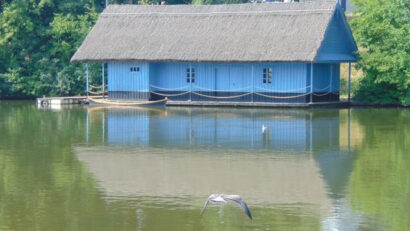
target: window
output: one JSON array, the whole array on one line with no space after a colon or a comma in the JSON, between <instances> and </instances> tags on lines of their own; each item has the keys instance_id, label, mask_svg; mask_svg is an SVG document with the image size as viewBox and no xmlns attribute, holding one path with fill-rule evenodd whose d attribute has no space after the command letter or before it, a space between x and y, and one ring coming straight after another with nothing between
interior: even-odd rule
<instances>
[{"instance_id":1,"label":"window","mask_svg":"<svg viewBox=\"0 0 410 231\"><path fill-rule=\"evenodd\" d=\"M272 75L273 71L272 68L263 68L263 72L262 77L263 83L266 83L271 84L272 82Z\"/></svg>"},{"instance_id":2,"label":"window","mask_svg":"<svg viewBox=\"0 0 410 231\"><path fill-rule=\"evenodd\" d=\"M192 82L193 84L195 81L195 68L186 68L186 82L188 83Z\"/></svg>"},{"instance_id":3,"label":"window","mask_svg":"<svg viewBox=\"0 0 410 231\"><path fill-rule=\"evenodd\" d=\"M186 82L189 83L190 81L190 68L186 68Z\"/></svg>"},{"instance_id":4,"label":"window","mask_svg":"<svg viewBox=\"0 0 410 231\"><path fill-rule=\"evenodd\" d=\"M195 81L195 69L193 68L191 68L191 82L194 83Z\"/></svg>"},{"instance_id":5,"label":"window","mask_svg":"<svg viewBox=\"0 0 410 231\"><path fill-rule=\"evenodd\" d=\"M140 68L138 67L131 67L130 70L130 72L139 72L140 70Z\"/></svg>"}]
</instances>

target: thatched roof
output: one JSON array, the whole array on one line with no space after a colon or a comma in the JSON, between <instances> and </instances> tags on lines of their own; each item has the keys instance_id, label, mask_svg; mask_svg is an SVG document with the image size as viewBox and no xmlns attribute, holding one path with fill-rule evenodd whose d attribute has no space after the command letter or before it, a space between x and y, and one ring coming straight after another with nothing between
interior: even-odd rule
<instances>
[{"instance_id":1,"label":"thatched roof","mask_svg":"<svg viewBox=\"0 0 410 231\"><path fill-rule=\"evenodd\" d=\"M141 5L109 5L100 16L97 22L73 57L72 61L84 62L91 61L211 61L222 62L305 61L309 62L314 60L325 34L326 29L336 8L336 1L314 1L316 2L214 5L167 5L163 6Z\"/></svg>"}]
</instances>

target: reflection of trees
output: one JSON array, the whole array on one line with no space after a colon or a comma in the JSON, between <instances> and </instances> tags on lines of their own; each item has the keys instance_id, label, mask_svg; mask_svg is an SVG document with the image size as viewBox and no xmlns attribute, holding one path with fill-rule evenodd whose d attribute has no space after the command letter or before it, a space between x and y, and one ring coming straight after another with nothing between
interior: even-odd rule
<instances>
[{"instance_id":1,"label":"reflection of trees","mask_svg":"<svg viewBox=\"0 0 410 231\"><path fill-rule=\"evenodd\" d=\"M0 226L14 230L109 230L110 221L123 219L120 215L116 215L109 211L96 188L95 182L71 153L71 143L83 139L84 112L80 110L70 110L59 112L53 112L37 111L34 104L20 103L9 106L5 103L0 103L0 129L1 133L0 146Z\"/></svg>"},{"instance_id":2,"label":"reflection of trees","mask_svg":"<svg viewBox=\"0 0 410 231\"><path fill-rule=\"evenodd\" d=\"M380 217L382 222L393 230L406 230L410 225L410 221L408 213L408 208L410 208L410 159L409 155L410 151L410 114L408 110L362 110L352 111L352 119L358 121L364 129L365 138L357 151L358 155L355 164L355 168L352 174L349 188L351 201L353 208L360 210L370 216Z\"/></svg>"}]
</instances>

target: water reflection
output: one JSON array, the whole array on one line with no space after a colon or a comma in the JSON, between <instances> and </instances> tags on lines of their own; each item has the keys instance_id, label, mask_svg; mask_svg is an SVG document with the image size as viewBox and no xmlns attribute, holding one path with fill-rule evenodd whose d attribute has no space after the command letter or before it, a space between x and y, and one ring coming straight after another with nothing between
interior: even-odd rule
<instances>
[{"instance_id":1,"label":"water reflection","mask_svg":"<svg viewBox=\"0 0 410 231\"><path fill-rule=\"evenodd\" d=\"M200 230L406 230L410 225L407 212L410 202L410 111L401 109L364 109L342 110L286 110L184 109L172 108L164 110L128 109L105 109L76 107L47 110L37 110L32 102L0 102L0 230ZM216 191L242 193L256 218L250 222L239 208L232 205L224 208L210 207L202 219L198 214L207 194ZM172 138L172 143L165 140L168 133ZM271 128L262 132L261 125ZM219 127L232 128L229 132Z\"/></svg>"},{"instance_id":2,"label":"water reflection","mask_svg":"<svg viewBox=\"0 0 410 231\"><path fill-rule=\"evenodd\" d=\"M88 145L76 147L75 151L80 161L86 164L89 170L95 177L106 194L108 200L148 197L167 203L189 207L199 210L203 199L213 192L238 193L249 201L250 206L264 210L275 209L289 215L293 213L303 216L308 214L316 220L315 224L324 228L340 227L347 223L351 224L349 230L355 230L362 217L350 211L350 207L346 202L346 189L353 166L355 155L350 146L350 115L343 121L339 110L289 110L182 108L152 109L133 108L89 108L87 115L88 124L86 134L94 139L88 141ZM140 217L143 209L139 208ZM190 198L188 204L185 198Z\"/></svg>"},{"instance_id":3,"label":"water reflection","mask_svg":"<svg viewBox=\"0 0 410 231\"><path fill-rule=\"evenodd\" d=\"M130 145L142 147L195 148L257 149L272 149L276 151L302 151L325 150L330 148L345 149L349 147L339 145L339 133L340 126L339 111L335 110L322 111L290 110L265 110L261 109L247 110L233 109L181 108L155 109L130 108L90 108L87 117L90 125L102 135L101 139L103 144L112 145ZM99 139L93 135L94 140L92 144L99 144ZM86 127L86 135L90 132L90 128ZM344 139L350 140L349 136Z\"/></svg>"}]
</instances>

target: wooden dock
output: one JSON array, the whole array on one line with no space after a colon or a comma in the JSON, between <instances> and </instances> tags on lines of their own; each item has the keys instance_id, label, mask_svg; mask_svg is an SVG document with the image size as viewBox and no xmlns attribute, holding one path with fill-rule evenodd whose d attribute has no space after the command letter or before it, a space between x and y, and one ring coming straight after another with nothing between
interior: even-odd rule
<instances>
[{"instance_id":1,"label":"wooden dock","mask_svg":"<svg viewBox=\"0 0 410 231\"><path fill-rule=\"evenodd\" d=\"M59 105L66 105L79 104L83 104L87 103L87 96L74 96L70 97L49 97L37 98L36 101L37 105L40 106Z\"/></svg>"},{"instance_id":2,"label":"wooden dock","mask_svg":"<svg viewBox=\"0 0 410 231\"><path fill-rule=\"evenodd\" d=\"M251 107L274 108L321 108L319 107L328 108L345 108L349 107L349 102L326 102L304 103L281 103L259 102L226 102L204 101L168 101L165 106L184 106L207 107Z\"/></svg>"},{"instance_id":3,"label":"wooden dock","mask_svg":"<svg viewBox=\"0 0 410 231\"><path fill-rule=\"evenodd\" d=\"M166 106L196 107L251 107L274 108L315 108L319 107L328 108L346 108L350 106L349 102L344 101L338 102L326 102L304 103L281 103L259 102L227 102L205 101L167 101ZM37 105L42 107L51 106L71 105L78 104L88 104L89 102L87 96L73 96L71 97L45 97L36 99Z\"/></svg>"}]
</instances>

